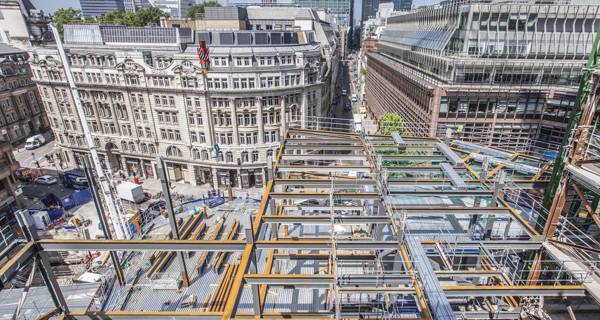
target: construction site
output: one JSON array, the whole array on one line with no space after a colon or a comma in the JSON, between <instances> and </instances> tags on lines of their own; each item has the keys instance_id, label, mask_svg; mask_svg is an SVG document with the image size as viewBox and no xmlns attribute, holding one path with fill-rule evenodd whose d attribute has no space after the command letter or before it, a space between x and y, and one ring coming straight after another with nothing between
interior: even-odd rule
<instances>
[{"instance_id":1,"label":"construction site","mask_svg":"<svg viewBox=\"0 0 600 320\"><path fill-rule=\"evenodd\" d=\"M600 318L600 134L596 130L596 110L600 96L600 73L595 51L583 73L577 104L572 109L566 135L554 161L544 157L544 149L520 148L507 149L487 143L499 139L473 139L449 130L442 136L418 136L410 130L411 124L382 135L382 126L370 128L335 119L282 129L279 149L268 162L266 185L260 200L235 196L229 187L227 199L215 204L206 199L175 203L162 157L156 159L165 205L142 216L132 225L114 194L113 173L102 168L89 127L84 126L90 154L83 165L104 239L47 237L39 235L32 217L25 209L15 214L21 231L17 240L0 253L0 319L482 319L596 319ZM71 86L81 123L87 124L75 84ZM71 260L78 266L65 269Z\"/></svg>"},{"instance_id":2,"label":"construction site","mask_svg":"<svg viewBox=\"0 0 600 320\"><path fill-rule=\"evenodd\" d=\"M22 304L23 319L47 319L57 316L79 319L278 318L528 319L596 319L599 308L598 256L596 200L590 198L589 184L561 181L552 214L543 210L543 192L551 185L552 163L532 155L484 146L450 138L407 137L395 132L390 135L368 135L335 131L288 129L270 172L269 182L259 203L239 198L213 208L191 205L173 207L167 194L167 218L157 215L142 236L126 240L39 239L28 215L22 213L18 218L27 242L19 243L1 270L3 284L33 259L46 284ZM102 252L106 262L92 270L101 279L93 284L58 284L48 256L56 252ZM573 208L578 204L581 209L574 217L560 213L560 208ZM46 309L31 306L35 297L45 296ZM23 289L6 289L1 292L10 301L10 293L17 298ZM586 169L568 162L569 172ZM567 174L563 179L577 179L577 174ZM578 190L574 198L565 188ZM96 187L94 200L101 202ZM589 172L580 179L591 179Z\"/></svg>"}]
</instances>

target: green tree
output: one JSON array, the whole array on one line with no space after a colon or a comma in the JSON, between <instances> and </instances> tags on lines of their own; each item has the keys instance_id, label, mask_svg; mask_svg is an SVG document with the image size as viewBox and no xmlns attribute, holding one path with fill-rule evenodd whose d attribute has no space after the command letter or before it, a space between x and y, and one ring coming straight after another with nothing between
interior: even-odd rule
<instances>
[{"instance_id":1,"label":"green tree","mask_svg":"<svg viewBox=\"0 0 600 320\"><path fill-rule=\"evenodd\" d=\"M401 134L403 134L405 130L403 118L399 114L395 113L387 113L382 116L378 119L379 129L379 133L384 135L388 135L394 132L398 132Z\"/></svg>"},{"instance_id":2,"label":"green tree","mask_svg":"<svg viewBox=\"0 0 600 320\"><path fill-rule=\"evenodd\" d=\"M74 24L81 23L83 18L82 19L81 11L71 8L65 9L61 8L55 12L54 17L54 21L57 27L60 36L64 38L63 34L64 32L64 24Z\"/></svg>"},{"instance_id":3,"label":"green tree","mask_svg":"<svg viewBox=\"0 0 600 320\"><path fill-rule=\"evenodd\" d=\"M160 24L160 18L163 17L168 16L165 12L155 7L148 8L143 8L138 10L134 13L131 13L119 11L112 11L107 13L100 18L100 23L107 24L114 24L132 26L141 27L156 24L156 25Z\"/></svg>"},{"instance_id":4,"label":"green tree","mask_svg":"<svg viewBox=\"0 0 600 320\"><path fill-rule=\"evenodd\" d=\"M188 9L187 17L193 19L197 17L197 16L205 13L205 7L219 7L221 6L218 2L213 0L209 0L200 4L196 4L192 6Z\"/></svg>"},{"instance_id":5,"label":"green tree","mask_svg":"<svg viewBox=\"0 0 600 320\"><path fill-rule=\"evenodd\" d=\"M131 17L133 21L132 23L127 25L134 26L147 26L153 24L159 25L161 17L168 17L169 15L163 11L155 7L151 7L147 8L143 8L138 10L134 13L130 13L131 16L124 17L128 19Z\"/></svg>"}]
</instances>

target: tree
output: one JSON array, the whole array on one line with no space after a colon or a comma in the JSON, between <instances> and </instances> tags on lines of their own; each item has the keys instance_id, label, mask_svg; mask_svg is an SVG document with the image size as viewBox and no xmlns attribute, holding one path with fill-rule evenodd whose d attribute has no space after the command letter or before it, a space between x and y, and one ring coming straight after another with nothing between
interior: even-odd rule
<instances>
[{"instance_id":1,"label":"tree","mask_svg":"<svg viewBox=\"0 0 600 320\"><path fill-rule=\"evenodd\" d=\"M54 17L54 21L56 24L59 33L62 38L64 38L63 34L64 32L64 24L74 24L82 22L82 18L81 11L71 8L65 9L61 8L55 12Z\"/></svg>"},{"instance_id":2,"label":"tree","mask_svg":"<svg viewBox=\"0 0 600 320\"><path fill-rule=\"evenodd\" d=\"M404 121L400 115L396 113L387 113L382 116L378 119L379 129L379 133L384 135L388 135L394 132L398 132L402 134L405 132Z\"/></svg>"},{"instance_id":3,"label":"tree","mask_svg":"<svg viewBox=\"0 0 600 320\"><path fill-rule=\"evenodd\" d=\"M100 23L107 24L115 24L131 26L140 27L151 25L158 25L160 22L160 18L163 17L168 16L165 12L155 7L148 8L143 8L138 10L134 13L131 13L119 11L112 11L107 13L100 18Z\"/></svg>"},{"instance_id":4,"label":"tree","mask_svg":"<svg viewBox=\"0 0 600 320\"><path fill-rule=\"evenodd\" d=\"M200 4L196 4L191 6L188 10L187 17L190 18L194 19L199 15L201 15L205 13L205 7L219 7L221 6L218 2L213 0L209 0Z\"/></svg>"},{"instance_id":5,"label":"tree","mask_svg":"<svg viewBox=\"0 0 600 320\"><path fill-rule=\"evenodd\" d=\"M147 26L152 24L159 25L161 17L168 17L169 15L163 11L155 7L151 7L147 8L143 8L138 10L134 13L129 15L133 15L132 18L133 22L127 25L134 26Z\"/></svg>"}]
</instances>

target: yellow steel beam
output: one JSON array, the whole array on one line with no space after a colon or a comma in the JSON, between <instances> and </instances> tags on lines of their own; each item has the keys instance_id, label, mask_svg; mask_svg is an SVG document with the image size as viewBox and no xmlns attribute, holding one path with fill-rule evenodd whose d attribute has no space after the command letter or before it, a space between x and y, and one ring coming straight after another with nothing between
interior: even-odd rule
<instances>
[{"instance_id":1,"label":"yellow steel beam","mask_svg":"<svg viewBox=\"0 0 600 320\"><path fill-rule=\"evenodd\" d=\"M35 248L33 242L28 242L21 248L7 261L0 267L0 279L3 279L8 273L17 268L19 263L22 263L30 257L32 257L35 253Z\"/></svg>"},{"instance_id":2,"label":"yellow steel beam","mask_svg":"<svg viewBox=\"0 0 600 320\"><path fill-rule=\"evenodd\" d=\"M225 320L232 318L236 306L240 297L243 284L243 278L248 268L253 252L253 243L247 243L243 252L239 265L228 296L226 302L222 319ZM268 206L270 197L273 187L273 180L269 180L264 190L259 207L257 211L252 229L252 234L255 240L257 239L262 223L262 218L265 213ZM261 303L259 300L259 306Z\"/></svg>"},{"instance_id":3,"label":"yellow steel beam","mask_svg":"<svg viewBox=\"0 0 600 320\"><path fill-rule=\"evenodd\" d=\"M486 177L486 179L489 179L493 177L502 169L507 165L503 164L498 164L490 171L488 173Z\"/></svg>"},{"instance_id":4,"label":"yellow steel beam","mask_svg":"<svg viewBox=\"0 0 600 320\"><path fill-rule=\"evenodd\" d=\"M521 224L524 227L532 234L536 236L540 236L541 234L534 228L530 225L528 221L523 218L518 211L517 211L513 208L504 200L499 198L498 201L506 208L512 213L513 218L517 219Z\"/></svg>"}]
</instances>

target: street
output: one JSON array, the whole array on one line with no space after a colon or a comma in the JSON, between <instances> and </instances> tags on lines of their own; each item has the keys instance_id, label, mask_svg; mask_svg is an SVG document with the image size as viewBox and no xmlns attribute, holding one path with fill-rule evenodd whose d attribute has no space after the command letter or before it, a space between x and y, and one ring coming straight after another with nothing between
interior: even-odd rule
<instances>
[{"instance_id":1,"label":"street","mask_svg":"<svg viewBox=\"0 0 600 320\"><path fill-rule=\"evenodd\" d=\"M353 119L353 113L358 113L359 109L360 101L352 102L351 98L353 94L360 96L355 90L356 86L353 83L353 71L356 72L356 61L354 58L348 59L341 62L341 67L339 75L338 83L340 83L340 88L337 93L339 96L338 103L335 104L332 111L332 118L346 119L350 120ZM352 105L352 109L346 109L345 105L350 104ZM342 90L346 90L347 95L342 95Z\"/></svg>"},{"instance_id":2,"label":"street","mask_svg":"<svg viewBox=\"0 0 600 320\"><path fill-rule=\"evenodd\" d=\"M54 153L57 149L55 142L52 138L48 137L46 143L40 147L32 150L26 150L23 145L18 147L14 147L13 151L15 158L20 164L23 167L36 168L35 160L37 160L42 168L55 168L53 164L48 163L45 156Z\"/></svg>"}]
</instances>

